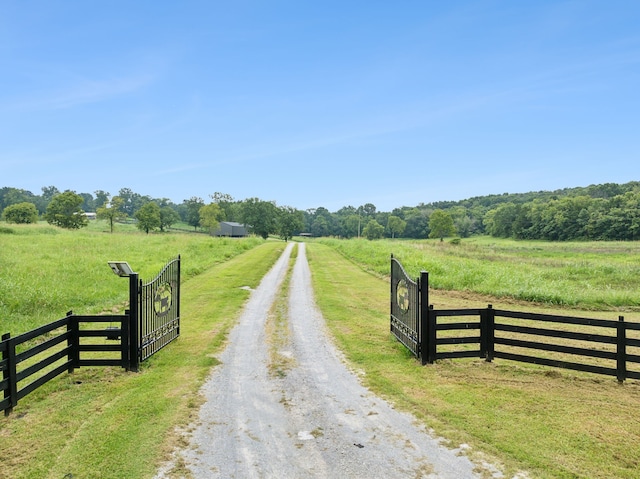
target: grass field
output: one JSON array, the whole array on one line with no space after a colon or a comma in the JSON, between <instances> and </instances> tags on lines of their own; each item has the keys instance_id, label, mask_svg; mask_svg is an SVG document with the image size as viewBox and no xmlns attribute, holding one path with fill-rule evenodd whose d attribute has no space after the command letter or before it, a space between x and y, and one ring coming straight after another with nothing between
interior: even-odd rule
<instances>
[{"instance_id":1,"label":"grass field","mask_svg":"<svg viewBox=\"0 0 640 479\"><path fill-rule=\"evenodd\" d=\"M87 230L69 231L42 224L21 226L13 225L0 227L0 332L15 335L62 317L71 309L77 314L95 314L105 311L123 311L128 297L128 281L114 275L107 264L108 260L125 260L145 280L152 279L170 259L180 254L183 260L181 275L186 280L262 242L258 238L236 239L215 238L199 234L143 234L127 225L118 225L117 232L111 234L101 232L109 229L105 222L93 221ZM120 228L129 228L129 231L119 232Z\"/></svg>"},{"instance_id":2,"label":"grass field","mask_svg":"<svg viewBox=\"0 0 640 479\"><path fill-rule=\"evenodd\" d=\"M367 386L400 408L411 412L453 446L468 444L471 457L501 465L509 475L526 470L530 478L637 478L640 467L640 383L631 380L619 387L616 379L497 360L490 364L478 359L442 361L423 367L389 333L389 257L392 252L415 277L422 268L430 271L433 289L430 300L439 308L493 306L600 317L603 310L614 317L622 310L628 319L639 322L637 269L640 246L634 243L586 243L556 244L503 241L475 238L458 245L436 242L311 240L308 253L317 299L335 340ZM111 274L106 260L125 259L145 278L154 275L171 256L183 255L182 322L180 339L144 363L139 374L113 368L83 368L54 380L22 400L9 418L0 418L0 437L4 448L0 460L0 479L35 478L59 479L67 474L84 478L150 478L174 448L183 444L179 429L188 427L200 403L199 387L214 364L228 333L249 294L242 286L255 287L285 247L285 243L252 239L237 241L185 234L144 234L132 231L103 232L99 229L69 232L45 226L21 227L0 225L0 329L14 334L62 316L69 308L81 314L124 309L128 291L126 281ZM510 269L517 278L521 263L544 282L558 272L557 294L545 303L549 288L530 279L528 284L544 293L534 304L508 290ZM595 300L581 287L591 267L599 269L602 283L610 285L611 293ZM286 340L282 300L272 310L269 338ZM494 277L503 277L502 289L491 290L481 271L483 264ZM463 282L436 283L447 271ZM185 475L184 464L177 463L172 478ZM274 375L289 365L272 363ZM455 266L456 256L465 266ZM465 275L465 268L479 270ZM620 300L628 294L629 305Z\"/></svg>"},{"instance_id":3,"label":"grass field","mask_svg":"<svg viewBox=\"0 0 640 479\"><path fill-rule=\"evenodd\" d=\"M403 241L382 240L378 241L321 239L317 241L330 246L367 270L382 276L389 275L390 253L400 260L408 274L417 277L421 270L429 271L431 288L438 290L456 290L555 306L594 310L640 311L640 242L555 242L502 240L488 237L475 237L463 240L458 244L439 240Z\"/></svg>"}]
</instances>

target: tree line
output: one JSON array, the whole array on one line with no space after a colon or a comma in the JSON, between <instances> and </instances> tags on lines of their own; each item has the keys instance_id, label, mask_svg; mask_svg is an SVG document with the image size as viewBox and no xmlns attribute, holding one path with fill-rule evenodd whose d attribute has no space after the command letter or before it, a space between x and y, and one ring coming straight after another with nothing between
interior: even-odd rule
<instances>
[{"instance_id":1,"label":"tree line","mask_svg":"<svg viewBox=\"0 0 640 479\"><path fill-rule=\"evenodd\" d=\"M89 213L95 213L97 219L107 220L112 233L116 224L133 220L139 229L147 233L157 230L165 231L178 223L185 223L196 230L205 230L212 234L218 229L221 221L233 221L248 225L253 233L266 238L274 233L287 240L304 229L304 216L302 212L290 207L279 207L273 202L252 198L237 202L229 195L217 192L211 195L211 200L208 204L201 197L193 197L177 205L167 198L154 198L138 194L127 188L123 188L114 196L102 190L96 191L94 195L87 193L78 193L68 190L61 192L54 186L42 187L42 195L35 195L30 191L9 187L0 188L0 212L2 219L10 223L34 223L42 219L53 225L74 230L88 225Z\"/></svg>"},{"instance_id":2,"label":"tree line","mask_svg":"<svg viewBox=\"0 0 640 479\"><path fill-rule=\"evenodd\" d=\"M272 234L287 239L302 232L316 237L329 236L348 238L363 237L370 239L387 238L442 238L453 236L466 237L485 234L521 239L568 240L640 240L640 181L623 184L610 183L550 191L480 196L458 201L443 201L396 208L390 212L380 212L371 202L357 207L346 206L332 213L322 206L304 211L255 198L236 200L228 194L218 192L211 194L209 203L198 197L192 197L177 205L167 198L150 198L123 187L115 196L101 190L90 193L61 192L53 186L43 187L41 195L10 187L0 188L0 212L5 220L11 222L33 222L41 218L58 226L74 228L85 226L87 220L83 212L96 212L98 217L107 220L113 229L114 224L132 218L142 231L165 230L177 223L185 223L196 230L216 231L220 221L234 221L249 226L252 232L265 238Z\"/></svg>"}]
</instances>

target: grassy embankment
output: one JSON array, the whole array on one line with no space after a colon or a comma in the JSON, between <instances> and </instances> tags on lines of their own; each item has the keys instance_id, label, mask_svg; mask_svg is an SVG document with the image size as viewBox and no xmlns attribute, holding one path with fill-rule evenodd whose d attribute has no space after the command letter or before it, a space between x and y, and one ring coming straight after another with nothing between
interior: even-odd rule
<instances>
[{"instance_id":1,"label":"grassy embankment","mask_svg":"<svg viewBox=\"0 0 640 479\"><path fill-rule=\"evenodd\" d=\"M496 307L612 319L622 310L629 321L640 321L638 312L639 294L640 243L536 243L501 241L478 238L455 245L437 242L359 241L322 240L307 247L318 301L333 334L355 368L364 372L364 382L374 391L417 416L455 446L464 443L471 445L472 457L485 457L502 464L508 474L525 469L534 478L637 478L640 467L640 383L630 380L622 387L612 378L498 360L488 364L481 359L449 360L422 367L388 334L389 285L383 276L388 275L390 253L398 256L410 274L417 276L421 269L429 270L432 287L431 300L438 308L484 307L489 301ZM535 298L539 303L525 303L523 298Z\"/></svg>"},{"instance_id":2,"label":"grassy embankment","mask_svg":"<svg viewBox=\"0 0 640 479\"><path fill-rule=\"evenodd\" d=\"M123 308L127 295L127 282L113 275L106 264L107 259L125 259L145 277L154 275L168 257L182 254L183 273L181 338L144 363L140 373L128 373L118 368L83 368L50 382L22 400L8 418L0 418L0 435L3 451L0 457L0 478L60 478L68 474L84 478L152 477L161 462L180 439L174 427L188 424L200 401L198 390L211 367L217 363L215 358L249 293L242 286L255 287L282 252L284 243L255 240L226 240L197 235L146 235L140 234L106 235L86 231L68 232L43 227L14 228L14 233L0 235L0 277L3 319L0 325L3 331L28 330L35 320L45 323L60 316L52 310L76 309L91 312ZM20 325L32 312L37 313L28 326ZM15 268L29 271L16 276L11 272ZM4 302L5 294L13 298L11 303ZM8 311L11 321L4 321Z\"/></svg>"}]
</instances>

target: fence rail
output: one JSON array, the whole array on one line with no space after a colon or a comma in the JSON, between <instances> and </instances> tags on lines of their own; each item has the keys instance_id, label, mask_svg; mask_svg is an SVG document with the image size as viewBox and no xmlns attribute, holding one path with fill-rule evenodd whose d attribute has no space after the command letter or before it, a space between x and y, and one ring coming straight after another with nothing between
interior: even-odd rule
<instances>
[{"instance_id":1,"label":"fence rail","mask_svg":"<svg viewBox=\"0 0 640 479\"><path fill-rule=\"evenodd\" d=\"M117 366L128 367L128 319L128 315L112 316L75 316L70 310L66 317L14 337L7 333L3 335L0 344L0 371L2 372L0 410L8 415L21 399L57 376L83 366ZM88 343L87 338L113 339L116 334L119 338L119 342L113 345ZM107 323L120 323L120 328L94 329L85 329L85 325L97 323L102 324ZM85 357L85 353L108 353L112 356L119 352L119 358L95 358Z\"/></svg>"},{"instance_id":2,"label":"fence rail","mask_svg":"<svg viewBox=\"0 0 640 479\"><path fill-rule=\"evenodd\" d=\"M632 352L640 352L640 333L638 338L627 337L629 332L640 331L640 324L625 322L624 317L619 316L618 321L501 310L494 309L490 305L485 309L435 310L431 307L428 313L429 326L437 333L425 347L428 363L447 358L480 357L490 361L497 358L613 376L622 382L626 379L640 379L640 355ZM458 321L459 317L477 317L477 321ZM595 359L591 361L572 359L577 357ZM457 322L445 322L445 318L455 318ZM540 351L552 354L531 353L531 351ZM470 335L470 331L477 331L478 334ZM474 349L465 345L478 345ZM542 328L538 323L547 326Z\"/></svg>"},{"instance_id":3,"label":"fence rail","mask_svg":"<svg viewBox=\"0 0 640 479\"><path fill-rule=\"evenodd\" d=\"M515 319L521 322L541 322L544 327L537 327L533 325L513 324L503 321L495 320L495 331L506 334L494 337L494 343L506 348L494 351L494 357L594 373L615 376L621 382L628 378L640 380L640 355L632 353L640 351L640 332L640 324L625 321L623 316L619 316L617 321L599 319L528 313L498 310L493 310L494 318ZM561 354L560 358L535 357L512 350L536 350ZM589 363L569 360L576 357L593 358L598 361ZM549 325L555 328L570 326L580 330L552 329ZM547 342L551 338L558 338L562 340L560 344ZM607 365L600 364L603 359ZM639 337L628 337L632 334Z\"/></svg>"}]
</instances>

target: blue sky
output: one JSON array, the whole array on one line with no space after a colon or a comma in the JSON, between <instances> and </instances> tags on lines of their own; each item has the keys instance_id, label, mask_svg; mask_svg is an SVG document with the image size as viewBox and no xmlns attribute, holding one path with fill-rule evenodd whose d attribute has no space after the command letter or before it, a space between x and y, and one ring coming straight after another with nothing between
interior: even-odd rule
<instances>
[{"instance_id":1,"label":"blue sky","mask_svg":"<svg viewBox=\"0 0 640 479\"><path fill-rule=\"evenodd\" d=\"M40 195L43 185L89 193L102 189L114 195L122 188L179 203L195 195L208 202L213 192L228 193L238 200L254 197L303 210L323 206L331 211L372 202L380 211L443 200L457 200L480 195L548 190L609 182L623 183L640 179L640 2L635 0L339 1L146 1L0 1L0 186L19 187Z\"/></svg>"}]
</instances>

